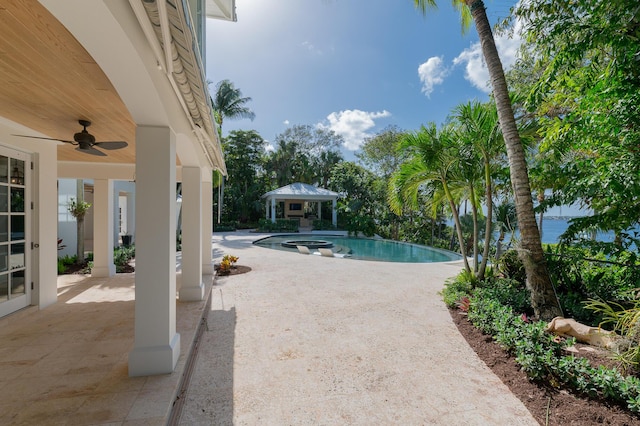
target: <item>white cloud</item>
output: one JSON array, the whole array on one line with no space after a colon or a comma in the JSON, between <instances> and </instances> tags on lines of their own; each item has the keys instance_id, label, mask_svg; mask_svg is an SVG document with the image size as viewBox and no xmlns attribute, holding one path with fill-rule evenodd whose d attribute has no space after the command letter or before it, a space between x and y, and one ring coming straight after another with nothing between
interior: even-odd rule
<instances>
[{"instance_id":1,"label":"white cloud","mask_svg":"<svg viewBox=\"0 0 640 426\"><path fill-rule=\"evenodd\" d=\"M484 61L480 43L476 42L462 52L453 61L453 65L465 64L465 77L473 86L486 93L491 93L490 78L489 73ZM522 41L518 34L518 23L511 39L508 35L499 35L495 36L495 42L504 69L507 70L514 64L517 58L517 53Z\"/></svg>"},{"instance_id":2,"label":"white cloud","mask_svg":"<svg viewBox=\"0 0 640 426\"><path fill-rule=\"evenodd\" d=\"M264 147L265 152L271 152L275 151L275 146L271 143L267 141L265 141L266 143Z\"/></svg>"},{"instance_id":3,"label":"white cloud","mask_svg":"<svg viewBox=\"0 0 640 426\"><path fill-rule=\"evenodd\" d=\"M283 123L285 126L289 126L290 122L289 120L284 120Z\"/></svg>"},{"instance_id":4,"label":"white cloud","mask_svg":"<svg viewBox=\"0 0 640 426\"><path fill-rule=\"evenodd\" d=\"M302 46L310 52L310 53L318 55L322 55L323 53L323 51L322 50L317 48L315 45L308 41L304 41L302 44Z\"/></svg>"},{"instance_id":5,"label":"white cloud","mask_svg":"<svg viewBox=\"0 0 640 426\"><path fill-rule=\"evenodd\" d=\"M366 132L371 129L376 125L374 120L391 116L391 113L385 110L378 112L369 112L358 110L346 110L338 112L333 112L327 116L328 125L318 123L318 127L334 131L336 134L341 135L344 139L344 148L354 151L360 148L365 138L372 136Z\"/></svg>"},{"instance_id":6,"label":"white cloud","mask_svg":"<svg viewBox=\"0 0 640 426\"><path fill-rule=\"evenodd\" d=\"M449 71L446 66L443 65L443 59L441 55L440 57L432 57L418 67L418 72L422 85L422 91L428 98L433 91L435 86L443 83L446 76L448 75Z\"/></svg>"}]
</instances>

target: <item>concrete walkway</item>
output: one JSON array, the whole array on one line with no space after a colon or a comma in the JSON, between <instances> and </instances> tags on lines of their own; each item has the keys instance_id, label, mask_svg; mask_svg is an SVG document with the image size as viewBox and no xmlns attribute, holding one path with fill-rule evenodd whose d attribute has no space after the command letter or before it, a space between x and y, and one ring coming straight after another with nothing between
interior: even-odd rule
<instances>
[{"instance_id":1,"label":"concrete walkway","mask_svg":"<svg viewBox=\"0 0 640 426\"><path fill-rule=\"evenodd\" d=\"M251 246L257 235L245 233L214 234L214 254L218 260L224 253L239 256L239 264L251 267L252 271L242 275L217 278L212 289L212 304L180 418L182 425L534 425L538 424L523 405L477 357L458 332L438 294L445 280L459 272L459 266L442 264L407 264L361 261L284 252Z\"/></svg>"}]
</instances>

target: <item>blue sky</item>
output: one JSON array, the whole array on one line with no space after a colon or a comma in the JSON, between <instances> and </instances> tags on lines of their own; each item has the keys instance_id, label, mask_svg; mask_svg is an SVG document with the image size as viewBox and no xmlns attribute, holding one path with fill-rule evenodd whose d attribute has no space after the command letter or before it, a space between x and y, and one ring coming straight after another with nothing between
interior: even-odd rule
<instances>
[{"instance_id":1,"label":"blue sky","mask_svg":"<svg viewBox=\"0 0 640 426\"><path fill-rule=\"evenodd\" d=\"M224 135L233 129L255 130L270 143L290 125L309 124L332 129L345 138L344 152L349 159L366 137L373 135L389 125L396 125L402 129L413 130L430 121L440 124L457 104L473 99L487 100L487 74L484 69L474 26L462 35L459 15L447 1L424 17L415 8L412 0L237 0L238 22L207 20L207 78L214 83L228 78L252 101L249 105L257 116L254 120L226 120L223 126ZM490 1L486 3L489 17L493 22L507 15L513 1ZM517 42L500 38L497 43L506 66L513 62Z\"/></svg>"}]
</instances>

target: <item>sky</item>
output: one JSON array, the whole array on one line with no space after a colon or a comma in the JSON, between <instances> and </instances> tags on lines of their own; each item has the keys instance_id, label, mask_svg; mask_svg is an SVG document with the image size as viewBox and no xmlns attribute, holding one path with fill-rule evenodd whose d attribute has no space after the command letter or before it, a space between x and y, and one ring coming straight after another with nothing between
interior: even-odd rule
<instances>
[{"instance_id":1,"label":"sky","mask_svg":"<svg viewBox=\"0 0 640 426\"><path fill-rule=\"evenodd\" d=\"M255 114L255 119L224 120L223 135L233 130L255 130L273 147L276 136L292 125L311 125L332 130L344 138L343 156L351 161L365 139L393 124L403 130L418 130L421 125L431 122L441 125L456 105L472 100L487 101L489 92L488 73L484 64L474 24L463 34L459 14L447 0L438 2L439 8L432 10L425 16L415 8L413 0L236 0L237 23L207 19L206 74L213 91L217 82L227 78L251 100L248 104ZM496 35L496 44L504 66L507 70L515 61L519 40ZM484 0L491 24L507 17L516 0ZM551 215L574 215L577 209L565 207L547 212Z\"/></svg>"},{"instance_id":2,"label":"sky","mask_svg":"<svg viewBox=\"0 0 640 426\"><path fill-rule=\"evenodd\" d=\"M308 124L332 130L344 137L343 154L352 158L364 140L393 124L404 130L414 130L431 121L441 124L456 105L473 99L488 100L488 74L482 60L477 34L473 25L463 35L458 12L447 2L440 2L440 7L423 16L409 0L236 0L237 23L207 19L206 72L212 92L219 80L228 79L247 97L253 98L247 105L255 112L255 119L227 120L223 123L223 133L238 129L255 130L271 144L288 126ZM487 0L487 13L492 23L507 16L513 0ZM497 38L497 45L506 67L513 63L519 41Z\"/></svg>"}]
</instances>

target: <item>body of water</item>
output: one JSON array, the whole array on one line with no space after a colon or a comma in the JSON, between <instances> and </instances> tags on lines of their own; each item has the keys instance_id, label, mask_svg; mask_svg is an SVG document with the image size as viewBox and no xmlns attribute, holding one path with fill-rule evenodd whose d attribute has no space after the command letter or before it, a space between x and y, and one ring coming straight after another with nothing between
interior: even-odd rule
<instances>
[{"instance_id":1,"label":"body of water","mask_svg":"<svg viewBox=\"0 0 640 426\"><path fill-rule=\"evenodd\" d=\"M568 227L570 218L564 218L550 217L548 218L543 218L543 225L541 238L543 243L558 243L560 235L564 233ZM614 232L597 232L596 237L597 241L610 242L614 240ZM508 241L508 236L504 239Z\"/></svg>"}]
</instances>

